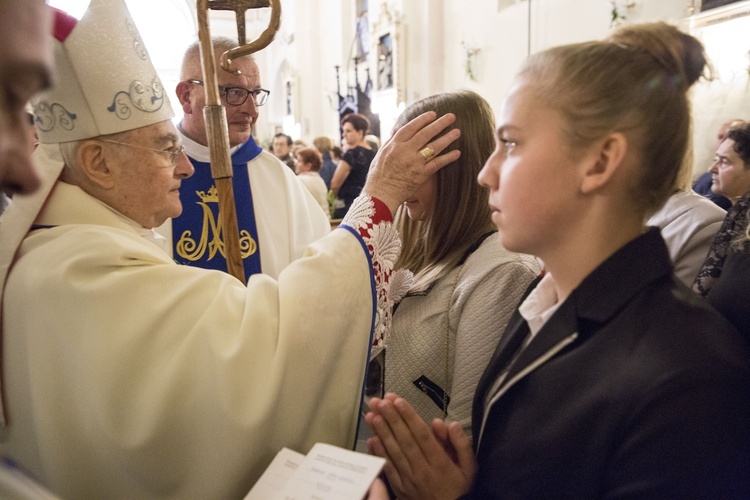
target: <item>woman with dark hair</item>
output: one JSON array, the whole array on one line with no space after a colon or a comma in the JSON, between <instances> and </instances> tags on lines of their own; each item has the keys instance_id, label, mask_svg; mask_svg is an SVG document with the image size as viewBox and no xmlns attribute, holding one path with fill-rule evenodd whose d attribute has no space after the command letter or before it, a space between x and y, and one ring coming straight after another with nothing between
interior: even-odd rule
<instances>
[{"instance_id":1,"label":"woman with dark hair","mask_svg":"<svg viewBox=\"0 0 750 500\"><path fill-rule=\"evenodd\" d=\"M509 324L479 383L473 403L473 446L458 424L435 420L430 430L404 399L393 395L371 400L367 419L376 434L367 444L374 453L387 459L385 471L399 498L696 498L747 498L750 487L750 357L747 344L730 324L674 276L668 252L657 228L644 228L645 217L663 204L674 188L686 150L691 122L687 90L703 74L706 62L700 42L670 26L661 23L629 26L614 39L556 47L531 55L513 83L498 119L497 146L478 178L488 188L492 217L505 249L539 256L545 264L546 276L532 284Z\"/></svg>"},{"instance_id":2,"label":"woman with dark hair","mask_svg":"<svg viewBox=\"0 0 750 500\"><path fill-rule=\"evenodd\" d=\"M341 121L343 133L342 139L345 152L337 167L330 184L331 190L335 196L333 219L340 219L345 215L354 199L359 195L365 183L370 165L375 155L365 138L370 126L368 119L363 115L351 113L345 116Z\"/></svg>"},{"instance_id":3,"label":"woman with dark hair","mask_svg":"<svg viewBox=\"0 0 750 500\"><path fill-rule=\"evenodd\" d=\"M457 119L450 127L462 130L462 136L449 147L461 151L460 158L431 177L398 211L395 220L402 239L402 254L395 267L415 273L414 282L394 313L392 331L384 357L384 387L386 392L395 392L406 398L426 422L439 417L447 422L456 421L468 432L471 427L471 403L477 383L517 303L530 283L540 273L540 266L532 257L508 252L500 245L486 200L489 190L476 182L477 175L495 147L493 112L488 103L476 93L465 90L430 96L409 106L396 121L396 130L423 112L454 113Z\"/></svg>"},{"instance_id":4,"label":"woman with dark hair","mask_svg":"<svg viewBox=\"0 0 750 500\"><path fill-rule=\"evenodd\" d=\"M732 204L720 229L713 241L707 257L694 283L694 290L704 295L715 308L724 314L745 337L750 340L750 123L744 122L730 129L725 140L719 145L714 162L709 171L713 174L713 191L728 198Z\"/></svg>"}]
</instances>

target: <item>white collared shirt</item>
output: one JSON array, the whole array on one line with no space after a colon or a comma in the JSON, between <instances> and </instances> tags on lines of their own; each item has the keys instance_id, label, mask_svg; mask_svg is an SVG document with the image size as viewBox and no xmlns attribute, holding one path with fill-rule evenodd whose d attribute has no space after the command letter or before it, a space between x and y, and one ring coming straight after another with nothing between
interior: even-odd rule
<instances>
[{"instance_id":1,"label":"white collared shirt","mask_svg":"<svg viewBox=\"0 0 750 500\"><path fill-rule=\"evenodd\" d=\"M563 303L559 299L554 284L553 278L551 274L547 273L534 289L520 305L518 310L521 315L527 322L530 329L530 333L529 337L524 344L524 348L539 331L559 307Z\"/></svg>"}]
</instances>

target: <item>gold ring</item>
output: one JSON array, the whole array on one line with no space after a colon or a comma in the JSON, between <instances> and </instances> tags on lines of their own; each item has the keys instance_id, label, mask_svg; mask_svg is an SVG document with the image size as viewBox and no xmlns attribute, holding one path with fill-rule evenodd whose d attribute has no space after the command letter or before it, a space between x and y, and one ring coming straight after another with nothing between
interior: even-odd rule
<instances>
[{"instance_id":1,"label":"gold ring","mask_svg":"<svg viewBox=\"0 0 750 500\"><path fill-rule=\"evenodd\" d=\"M424 157L425 161L430 161L432 157L433 157L435 153L433 149L428 145L422 149L418 152Z\"/></svg>"}]
</instances>

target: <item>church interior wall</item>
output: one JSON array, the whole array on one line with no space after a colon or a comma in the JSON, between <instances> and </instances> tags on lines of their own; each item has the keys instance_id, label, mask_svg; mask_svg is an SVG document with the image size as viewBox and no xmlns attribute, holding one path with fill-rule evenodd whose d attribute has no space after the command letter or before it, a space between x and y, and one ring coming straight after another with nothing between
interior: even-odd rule
<instances>
[{"instance_id":1,"label":"church interior wall","mask_svg":"<svg viewBox=\"0 0 750 500\"><path fill-rule=\"evenodd\" d=\"M386 8L398 19L402 45L401 90L398 102L391 103L394 107L406 105L430 94L462 88L475 90L486 98L497 112L514 76L528 54L556 45L603 38L615 28L611 25L612 3L604 0L534 0L528 1L476 0L468 3L463 0L369 0L370 28L375 26L381 9ZM750 116L750 102L747 98L747 71L740 71L735 75L723 76L724 82L703 82L693 93L695 116L695 173L706 169L713 155L715 129L728 118ZM698 3L681 0L637 0L633 2L617 1L616 5L624 23L664 21L679 25L701 37L690 25L691 8ZM327 114L336 112L329 106L321 115L307 116L307 129L329 131ZM314 57L315 44L300 43L296 48ZM342 25L354 26L354 12L340 18ZM307 91L307 86L300 99L319 99L319 93ZM473 50L477 51L471 58L471 78L466 69L468 53ZM342 69L347 67L347 48L342 48ZM389 135L390 129L386 127L382 132L384 139ZM345 45L348 37L342 34L340 39ZM356 0L349 0L350 5L355 8ZM325 69L321 74L325 81Z\"/></svg>"},{"instance_id":2,"label":"church interior wall","mask_svg":"<svg viewBox=\"0 0 750 500\"><path fill-rule=\"evenodd\" d=\"M611 31L612 1L602 0L400 0L282 0L282 23L273 43L255 56L260 68L262 85L272 93L257 122L256 137L264 145L279 130L310 143L315 136L326 135L338 140L338 101L335 66L340 67L340 92L346 94L348 85L354 85L356 69L361 87L365 85L367 66L374 83L373 110L380 113L383 140L390 134L391 125L403 107L428 95L467 87L485 97L497 112L514 76L528 54L556 45L603 38ZM720 57L717 80L699 85L693 92L695 123L695 172L705 170L713 154L715 132L726 119L750 117L750 101L747 97L750 59L746 34L750 29L750 0L734 3L741 19L702 28L689 14L701 0L614 0L624 23L663 21L674 23L702 38L712 59ZM158 13L143 0L126 0L172 101L178 120L182 114L172 92L179 78L179 61L183 48L198 36L194 0L160 0ZM378 36L389 32L393 37L398 61L394 62L394 89L381 90L378 81ZM365 63L354 64L358 9L363 1L367 5L369 24L366 43L371 51ZM233 12L210 12L212 34L236 37L236 25ZM256 38L265 28L271 15L268 9L247 12L247 39ZM88 2L77 0L49 0L52 5L83 12ZM165 26L164 18L175 20Z\"/></svg>"}]
</instances>

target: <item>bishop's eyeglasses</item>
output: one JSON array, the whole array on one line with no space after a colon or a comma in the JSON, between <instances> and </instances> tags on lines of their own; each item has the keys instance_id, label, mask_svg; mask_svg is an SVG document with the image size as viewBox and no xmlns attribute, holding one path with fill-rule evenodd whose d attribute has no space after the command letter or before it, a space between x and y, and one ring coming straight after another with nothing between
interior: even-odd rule
<instances>
[{"instance_id":1,"label":"bishop's eyeglasses","mask_svg":"<svg viewBox=\"0 0 750 500\"><path fill-rule=\"evenodd\" d=\"M238 106L244 104L249 96L252 95L254 103L258 106L263 106L266 102L269 95L270 91L260 88L251 90L241 87L230 87L218 86L219 91L224 94L227 104ZM199 80L187 80L188 83L192 83L200 85L204 85L204 82Z\"/></svg>"},{"instance_id":2,"label":"bishop's eyeglasses","mask_svg":"<svg viewBox=\"0 0 750 500\"><path fill-rule=\"evenodd\" d=\"M181 145L175 148L163 149L158 149L134 144L121 142L107 139L99 139L100 141L141 149L149 150L160 154L164 157L168 158L169 162L169 167L176 167L178 159L185 149L185 145Z\"/></svg>"}]
</instances>

